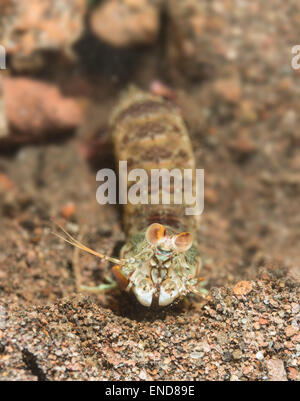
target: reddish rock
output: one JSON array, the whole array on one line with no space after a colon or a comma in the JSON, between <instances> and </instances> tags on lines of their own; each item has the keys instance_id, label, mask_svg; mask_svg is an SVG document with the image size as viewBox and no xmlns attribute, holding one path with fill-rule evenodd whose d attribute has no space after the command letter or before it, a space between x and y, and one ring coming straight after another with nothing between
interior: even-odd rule
<instances>
[{"instance_id":1,"label":"reddish rock","mask_svg":"<svg viewBox=\"0 0 300 401\"><path fill-rule=\"evenodd\" d=\"M67 1L55 0L33 0L29 2L25 0L6 0L6 6L0 4L0 14L5 16L0 34L0 42L6 49L8 54L12 56L12 64L16 67L31 69L42 67L44 65L44 61L40 51L46 50L55 51L69 52L72 45L80 36L83 30L84 24L84 17L86 9L86 0L71 0Z\"/></svg>"},{"instance_id":2,"label":"reddish rock","mask_svg":"<svg viewBox=\"0 0 300 401\"><path fill-rule=\"evenodd\" d=\"M290 325L286 327L285 332L285 333L287 337L291 337L296 334L297 334L299 330L298 328L291 325Z\"/></svg>"},{"instance_id":3,"label":"reddish rock","mask_svg":"<svg viewBox=\"0 0 300 401\"><path fill-rule=\"evenodd\" d=\"M3 83L5 106L6 115L10 125L13 130L20 134L37 136L47 132L55 133L72 129L80 123L82 115L81 109L74 99L65 97L60 92L56 86L39 81L25 78L6 78Z\"/></svg>"},{"instance_id":4,"label":"reddish rock","mask_svg":"<svg viewBox=\"0 0 300 401\"><path fill-rule=\"evenodd\" d=\"M91 17L91 28L98 37L109 44L118 47L124 47L139 44L150 44L155 41L159 28L159 11L157 6L148 0L109 0L99 5L94 11Z\"/></svg>"},{"instance_id":5,"label":"reddish rock","mask_svg":"<svg viewBox=\"0 0 300 401\"><path fill-rule=\"evenodd\" d=\"M75 214L76 210L76 205L75 207L74 203L68 203L62 208L61 213L64 218L69 219Z\"/></svg>"},{"instance_id":6,"label":"reddish rock","mask_svg":"<svg viewBox=\"0 0 300 401\"><path fill-rule=\"evenodd\" d=\"M300 373L297 371L298 370L292 367L288 367L289 375L289 377L291 380L298 381L300 380Z\"/></svg>"},{"instance_id":7,"label":"reddish rock","mask_svg":"<svg viewBox=\"0 0 300 401\"><path fill-rule=\"evenodd\" d=\"M283 361L279 359L272 359L267 361L266 360L266 364L269 376L269 380L272 381L287 381L286 371L285 370Z\"/></svg>"},{"instance_id":8,"label":"reddish rock","mask_svg":"<svg viewBox=\"0 0 300 401\"><path fill-rule=\"evenodd\" d=\"M12 180L6 175L0 172L0 189L1 187L4 188L5 190L9 190L11 189L15 186Z\"/></svg>"},{"instance_id":9,"label":"reddish rock","mask_svg":"<svg viewBox=\"0 0 300 401\"><path fill-rule=\"evenodd\" d=\"M241 85L239 81L235 79L232 78L228 79L220 79L215 82L215 90L216 94L220 96L226 101L230 103L236 103L240 100L241 96Z\"/></svg>"}]
</instances>

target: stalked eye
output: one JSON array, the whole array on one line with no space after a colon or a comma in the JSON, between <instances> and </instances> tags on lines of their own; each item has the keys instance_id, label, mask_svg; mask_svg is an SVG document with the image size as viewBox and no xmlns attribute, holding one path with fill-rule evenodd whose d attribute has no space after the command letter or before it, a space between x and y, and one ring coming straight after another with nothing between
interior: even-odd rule
<instances>
[{"instance_id":1,"label":"stalked eye","mask_svg":"<svg viewBox=\"0 0 300 401\"><path fill-rule=\"evenodd\" d=\"M193 239L192 234L188 232L183 232L174 237L174 245L175 249L179 252L184 252L188 250L192 245Z\"/></svg>"},{"instance_id":2,"label":"stalked eye","mask_svg":"<svg viewBox=\"0 0 300 401\"><path fill-rule=\"evenodd\" d=\"M164 226L160 224L156 223L152 223L147 229L145 235L145 237L149 244L156 246L157 245L166 237L166 230Z\"/></svg>"}]
</instances>

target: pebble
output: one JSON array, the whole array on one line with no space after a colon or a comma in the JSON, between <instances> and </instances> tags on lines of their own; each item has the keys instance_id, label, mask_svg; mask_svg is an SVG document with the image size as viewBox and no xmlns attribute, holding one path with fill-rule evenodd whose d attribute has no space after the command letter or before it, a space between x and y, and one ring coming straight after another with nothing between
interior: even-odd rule
<instances>
[{"instance_id":1,"label":"pebble","mask_svg":"<svg viewBox=\"0 0 300 401\"><path fill-rule=\"evenodd\" d=\"M126 47L141 44L150 44L154 42L157 36L159 28L159 11L153 2L146 0L140 0L136 1L130 0L112 0L103 2L93 10L90 22L92 31L103 41L115 47Z\"/></svg>"},{"instance_id":2,"label":"pebble","mask_svg":"<svg viewBox=\"0 0 300 401\"><path fill-rule=\"evenodd\" d=\"M252 283L249 281L241 281L237 283L234 288L233 291L235 295L245 295L251 292L252 290Z\"/></svg>"},{"instance_id":3,"label":"pebble","mask_svg":"<svg viewBox=\"0 0 300 401\"><path fill-rule=\"evenodd\" d=\"M69 219L74 215L76 211L76 207L74 203L71 202L67 204L62 208L61 213L64 218Z\"/></svg>"},{"instance_id":4,"label":"pebble","mask_svg":"<svg viewBox=\"0 0 300 401\"><path fill-rule=\"evenodd\" d=\"M241 350L237 350L233 351L232 355L235 360L241 359L243 354L242 354Z\"/></svg>"},{"instance_id":5,"label":"pebble","mask_svg":"<svg viewBox=\"0 0 300 401\"><path fill-rule=\"evenodd\" d=\"M291 325L289 326L287 326L285 330L285 333L287 337L291 337L296 334L297 334L299 330L298 327L295 327Z\"/></svg>"},{"instance_id":6,"label":"pebble","mask_svg":"<svg viewBox=\"0 0 300 401\"><path fill-rule=\"evenodd\" d=\"M44 67L48 57L44 57L45 52L55 52L70 58L71 48L75 41L77 41L84 29L84 20L87 4L86 0L78 0L61 2L61 0L33 0L29 2L22 0L14 1L8 0L3 3L10 3L5 10L6 16L3 20L0 33L0 43L5 47L8 54L11 58L10 62L16 70L20 72L37 71Z\"/></svg>"},{"instance_id":7,"label":"pebble","mask_svg":"<svg viewBox=\"0 0 300 401\"><path fill-rule=\"evenodd\" d=\"M82 111L77 102L73 98L66 97L62 94L57 86L41 81L28 78L19 77L17 78L5 78L3 82L3 93L5 104L5 110L8 121L11 127L10 135L13 137L14 131L18 131L19 141L23 135L24 140L29 140L39 135L62 132L74 129L79 125L82 119Z\"/></svg>"},{"instance_id":8,"label":"pebble","mask_svg":"<svg viewBox=\"0 0 300 401\"><path fill-rule=\"evenodd\" d=\"M256 359L261 360L265 359L264 358L264 354L260 351L259 350L256 354Z\"/></svg>"},{"instance_id":9,"label":"pebble","mask_svg":"<svg viewBox=\"0 0 300 401\"><path fill-rule=\"evenodd\" d=\"M270 359L265 362L268 372L270 381L287 381L287 377L283 361L279 359Z\"/></svg>"}]
</instances>

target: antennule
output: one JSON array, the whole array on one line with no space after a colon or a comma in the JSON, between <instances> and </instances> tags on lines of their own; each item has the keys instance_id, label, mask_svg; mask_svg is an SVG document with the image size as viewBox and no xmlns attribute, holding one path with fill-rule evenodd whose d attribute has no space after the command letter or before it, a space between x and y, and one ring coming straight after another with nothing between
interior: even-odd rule
<instances>
[{"instance_id":1,"label":"antennule","mask_svg":"<svg viewBox=\"0 0 300 401\"><path fill-rule=\"evenodd\" d=\"M94 255L100 258L118 265L122 264L122 261L116 258L110 257L102 253L94 251L83 244L81 243L72 236L60 225L54 221L54 224L58 227L67 235L68 239L55 232L51 232L59 238L75 247L76 247L84 251Z\"/></svg>"}]
</instances>

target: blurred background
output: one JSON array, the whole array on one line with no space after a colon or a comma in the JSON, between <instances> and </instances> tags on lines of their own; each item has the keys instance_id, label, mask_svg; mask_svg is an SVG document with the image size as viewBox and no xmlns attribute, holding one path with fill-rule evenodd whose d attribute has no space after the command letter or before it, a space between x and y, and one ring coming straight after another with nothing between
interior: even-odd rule
<instances>
[{"instance_id":1,"label":"blurred background","mask_svg":"<svg viewBox=\"0 0 300 401\"><path fill-rule=\"evenodd\" d=\"M87 255L80 255L80 261L75 261L74 251L50 234L49 221L53 217L90 247L116 254L124 239L120 209L112 206L100 206L96 201L96 172L99 167L113 165L113 156L107 130L108 116L121 90L131 83L166 97L178 104L188 126L197 160L197 168L205 168L205 207L198 236L204 267L203 274L208 280L209 286L232 284L241 279L255 278L260 267L270 264L276 269L286 269L286 275L300 280L300 251L300 152L299 112L300 100L300 71L291 67L292 47L300 43L300 5L298 0L274 0L267 2L260 0L31 0L0 0L0 44L5 51L6 66L0 72L0 296L18 303L45 303L70 294L76 290L74 264L79 263L84 284L97 285L108 273L107 266ZM108 296L99 295L100 302L111 306L115 301Z\"/></svg>"}]
</instances>

